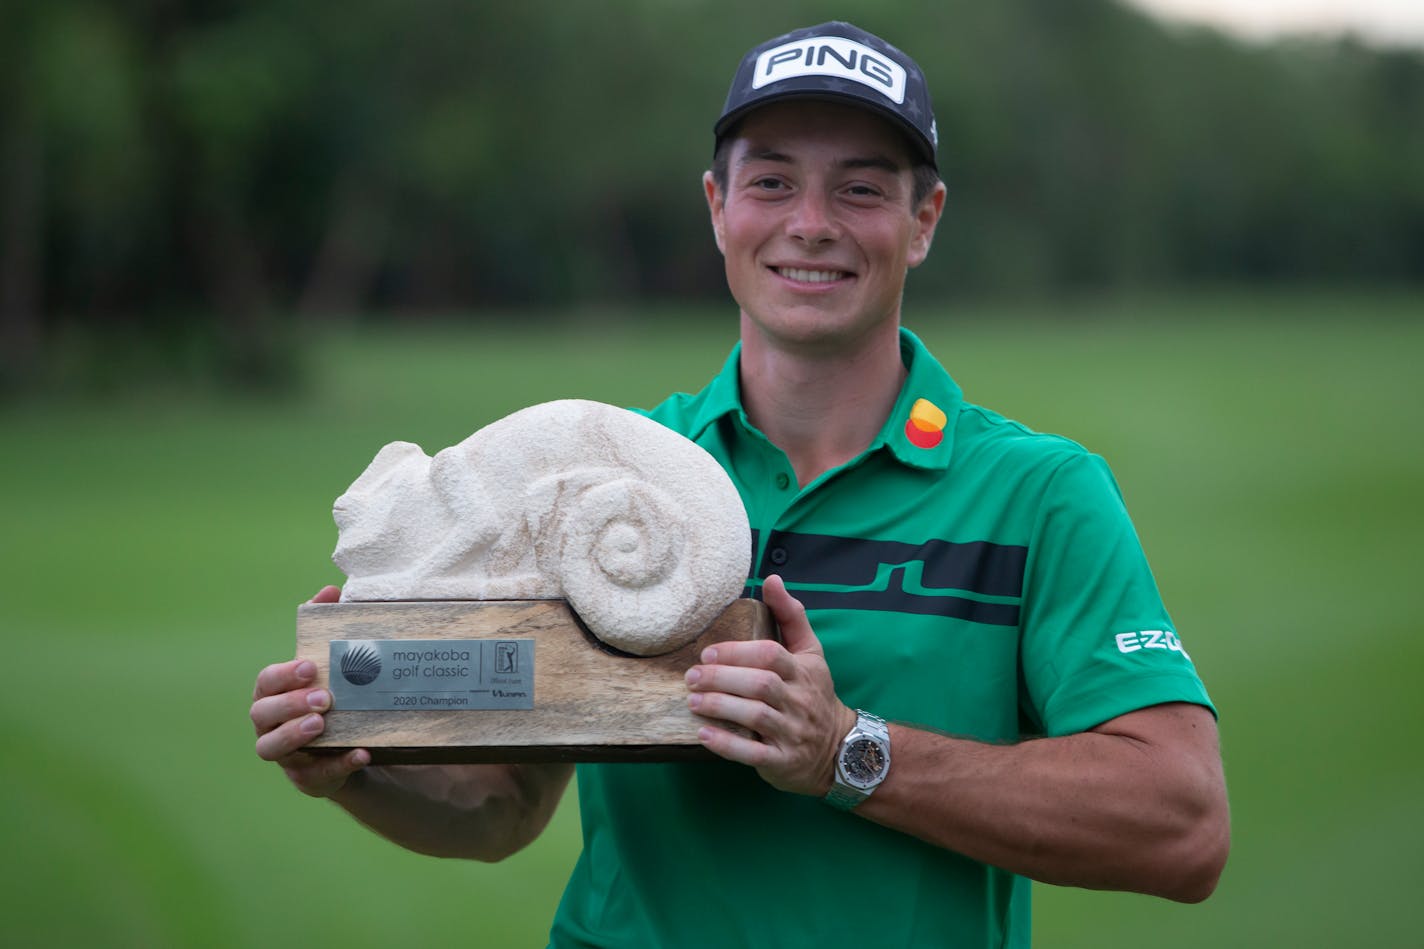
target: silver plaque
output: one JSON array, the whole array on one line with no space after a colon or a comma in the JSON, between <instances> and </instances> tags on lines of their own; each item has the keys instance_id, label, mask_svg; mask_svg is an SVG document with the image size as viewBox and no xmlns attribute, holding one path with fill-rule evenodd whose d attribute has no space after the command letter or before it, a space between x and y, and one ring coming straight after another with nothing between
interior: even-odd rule
<instances>
[{"instance_id":1,"label":"silver plaque","mask_svg":"<svg viewBox=\"0 0 1424 949\"><path fill-rule=\"evenodd\" d=\"M330 681L334 709L424 711L477 710L529 710L534 708L534 639L518 640L333 640L330 644Z\"/></svg>"}]
</instances>

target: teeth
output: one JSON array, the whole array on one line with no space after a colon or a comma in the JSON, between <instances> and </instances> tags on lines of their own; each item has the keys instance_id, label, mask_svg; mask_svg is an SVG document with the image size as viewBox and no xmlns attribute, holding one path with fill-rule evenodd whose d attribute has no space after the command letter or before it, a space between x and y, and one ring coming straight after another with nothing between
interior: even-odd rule
<instances>
[{"instance_id":1,"label":"teeth","mask_svg":"<svg viewBox=\"0 0 1424 949\"><path fill-rule=\"evenodd\" d=\"M785 278L800 282L816 283L833 281L841 278L846 275L844 271L828 271L810 270L795 268L777 268L777 272Z\"/></svg>"}]
</instances>

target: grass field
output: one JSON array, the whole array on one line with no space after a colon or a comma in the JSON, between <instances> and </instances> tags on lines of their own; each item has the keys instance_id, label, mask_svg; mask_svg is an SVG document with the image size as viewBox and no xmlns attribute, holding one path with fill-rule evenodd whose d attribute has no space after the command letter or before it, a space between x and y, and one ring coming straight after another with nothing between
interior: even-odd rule
<instances>
[{"instance_id":1,"label":"grass field","mask_svg":"<svg viewBox=\"0 0 1424 949\"><path fill-rule=\"evenodd\" d=\"M290 655L295 604L339 575L327 558L335 539L329 504L386 441L405 438L434 450L525 404L569 396L648 406L670 390L696 388L719 366L731 341L732 323L652 311L610 328L584 318L558 330L427 329L417 333L345 329L312 337L311 384L303 397L279 403L147 390L104 404L29 404L0 409L0 620L6 663L0 695L0 805L8 875L0 893L1 942L8 945L220 946L399 945L539 946L578 845L577 816L567 800L550 831L526 851L495 867L411 856L361 830L331 805L293 793L277 770L255 759L246 711L256 669ZM1417 580L1424 477L1424 299L1296 296L963 309L912 322L976 402L1090 445L1113 463L1181 633L1221 711L1235 850L1216 896L1189 908L1142 897L1037 887L1036 942L1049 947L1415 945L1414 901L1424 880L1423 636L1410 592Z\"/></svg>"}]
</instances>

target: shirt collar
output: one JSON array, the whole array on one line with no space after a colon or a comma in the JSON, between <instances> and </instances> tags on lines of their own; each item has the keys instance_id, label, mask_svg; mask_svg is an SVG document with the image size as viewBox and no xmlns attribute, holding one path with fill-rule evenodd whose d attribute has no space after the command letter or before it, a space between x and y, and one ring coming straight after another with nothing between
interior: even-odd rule
<instances>
[{"instance_id":1,"label":"shirt collar","mask_svg":"<svg viewBox=\"0 0 1424 949\"><path fill-rule=\"evenodd\" d=\"M746 417L740 398L739 372L741 343L737 341L721 370L704 389L703 395L686 436L695 441L705 429L725 415L737 413L743 423L748 429L752 427Z\"/></svg>"},{"instance_id":2,"label":"shirt collar","mask_svg":"<svg viewBox=\"0 0 1424 949\"><path fill-rule=\"evenodd\" d=\"M952 455L955 425L964 400L961 389L915 334L902 327L900 331L901 356L908 371L905 383L883 428L870 446L870 451L885 446L902 464L925 469L947 469ZM746 429L752 430L740 398L739 370L741 345L739 341L733 348L722 369L709 384L688 434L694 441L710 425L722 417L735 412Z\"/></svg>"}]
</instances>

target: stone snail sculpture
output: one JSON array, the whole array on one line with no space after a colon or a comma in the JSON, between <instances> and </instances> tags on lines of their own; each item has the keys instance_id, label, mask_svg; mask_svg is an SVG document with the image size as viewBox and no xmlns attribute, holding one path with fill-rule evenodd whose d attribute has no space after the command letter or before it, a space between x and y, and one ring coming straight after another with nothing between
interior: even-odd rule
<instances>
[{"instance_id":1,"label":"stone snail sculpture","mask_svg":"<svg viewBox=\"0 0 1424 949\"><path fill-rule=\"evenodd\" d=\"M593 635L618 650L644 656L673 651L694 640L744 588L750 556L750 528L739 494L720 464L692 441L636 413L597 402L564 400L531 406L488 425L461 442L430 457L409 441L388 443L333 506L339 537L332 559L347 576L342 601L446 599L566 599Z\"/></svg>"}]
</instances>

